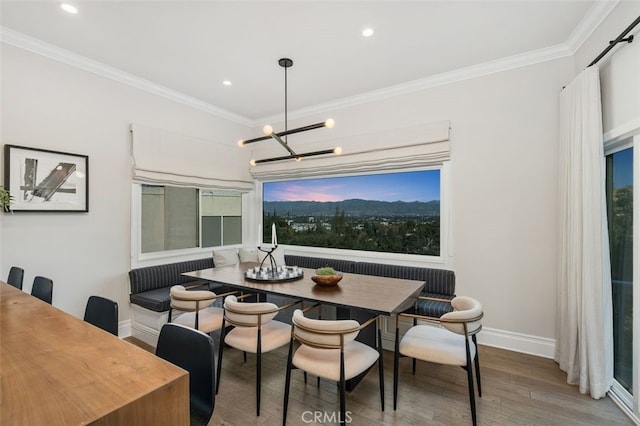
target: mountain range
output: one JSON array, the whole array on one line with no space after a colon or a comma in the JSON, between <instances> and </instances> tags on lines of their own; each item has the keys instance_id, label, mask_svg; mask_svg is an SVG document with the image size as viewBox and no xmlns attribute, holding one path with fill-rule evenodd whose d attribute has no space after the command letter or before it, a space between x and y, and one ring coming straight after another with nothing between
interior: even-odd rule
<instances>
[{"instance_id":1,"label":"mountain range","mask_svg":"<svg viewBox=\"0 0 640 426\"><path fill-rule=\"evenodd\" d=\"M334 216L337 209L340 213L343 212L347 216L359 216L363 217L372 216L381 216L385 217L394 216L414 216L419 217L440 215L440 201L436 200L425 202L414 201L414 202L395 201L393 202L357 199L351 199L342 201L330 202L308 201L277 201L263 202L263 212L266 214L273 214L275 210L276 216Z\"/></svg>"}]
</instances>

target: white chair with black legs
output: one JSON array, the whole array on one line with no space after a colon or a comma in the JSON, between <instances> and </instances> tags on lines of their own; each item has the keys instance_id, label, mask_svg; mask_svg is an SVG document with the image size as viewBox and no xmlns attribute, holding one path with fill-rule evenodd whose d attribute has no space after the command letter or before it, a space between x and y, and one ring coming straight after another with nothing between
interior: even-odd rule
<instances>
[{"instance_id":1,"label":"white chair with black legs","mask_svg":"<svg viewBox=\"0 0 640 426\"><path fill-rule=\"evenodd\" d=\"M283 426L286 423L291 375L291 370L295 368L311 374L338 383L340 395L340 425L346 425L346 397L345 393L346 381L363 373L378 362L381 409L384 412L384 382L382 348L378 317L373 317L361 324L354 320L326 320L307 318L302 310L296 309L293 314L291 335L286 372L283 414ZM355 340L360 331L369 326L373 326L374 321L377 329L377 349ZM294 352L294 344L297 340L299 346Z\"/></svg>"},{"instance_id":2,"label":"white chair with black legs","mask_svg":"<svg viewBox=\"0 0 640 426\"><path fill-rule=\"evenodd\" d=\"M482 394L476 334L482 329L483 308L479 301L469 297L458 296L450 301L453 311L436 318L421 315L416 308L397 315L396 320L396 329L394 367L394 411L397 406L399 357L405 356L413 359L412 373L416 372L416 359L441 364L459 366L466 370L473 426L477 425L477 419L472 369L474 362L479 398ZM408 317L413 318L413 325L400 340L398 317ZM417 324L418 319L436 324L435 325ZM418 299L433 300L432 298L421 297Z\"/></svg>"},{"instance_id":3,"label":"white chair with black legs","mask_svg":"<svg viewBox=\"0 0 640 426\"><path fill-rule=\"evenodd\" d=\"M273 319L280 312L302 302L297 301L281 307L269 302L243 302L239 301L243 296L238 297L231 295L225 298L224 307L224 314L222 325L217 370L217 392L219 388L222 369L223 350L224 344L247 353L255 353L257 357L256 374L256 414L260 415L262 365L262 353L270 352L285 345L289 342L291 333L291 325ZM227 333L226 329L230 325L234 327Z\"/></svg>"},{"instance_id":4,"label":"white chair with black legs","mask_svg":"<svg viewBox=\"0 0 640 426\"><path fill-rule=\"evenodd\" d=\"M173 285L170 290L170 294L171 302L168 317L168 323L175 323L199 330L205 333L210 333L220 329L222 325L224 312L222 308L211 306L217 299L225 296L229 293L218 295L211 291L197 290L189 290L181 285ZM179 312L174 319L174 310Z\"/></svg>"}]
</instances>

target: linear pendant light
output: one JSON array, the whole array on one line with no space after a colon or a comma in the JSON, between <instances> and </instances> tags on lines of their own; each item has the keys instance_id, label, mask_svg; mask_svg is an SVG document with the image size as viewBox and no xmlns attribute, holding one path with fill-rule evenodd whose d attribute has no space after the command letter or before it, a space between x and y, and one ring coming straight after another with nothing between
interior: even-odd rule
<instances>
[{"instance_id":1,"label":"linear pendant light","mask_svg":"<svg viewBox=\"0 0 640 426\"><path fill-rule=\"evenodd\" d=\"M248 144L271 139L275 140L289 152L289 155L258 160L251 160L250 163L253 167L258 164L292 159L298 161L305 157L324 155L331 154L340 155L343 150L339 147L336 148L305 153L297 153L287 144L287 136L293 134L325 127L329 128L333 128L335 124L334 120L330 118L324 122L317 123L289 130L288 128L287 105L287 69L293 65L293 61L288 58L280 58L278 64L284 68L285 84L285 131L275 133L270 125L265 125L263 129L264 136L246 140L239 140L237 144L241 148Z\"/></svg>"}]
</instances>

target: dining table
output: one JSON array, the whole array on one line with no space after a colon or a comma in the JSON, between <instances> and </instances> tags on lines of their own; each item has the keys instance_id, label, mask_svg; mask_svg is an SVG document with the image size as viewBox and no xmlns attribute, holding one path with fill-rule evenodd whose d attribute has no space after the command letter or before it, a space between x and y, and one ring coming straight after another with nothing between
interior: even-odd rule
<instances>
[{"instance_id":1,"label":"dining table","mask_svg":"<svg viewBox=\"0 0 640 426\"><path fill-rule=\"evenodd\" d=\"M186 371L137 346L96 327L4 282L0 283L0 425L124 425L186 425L190 424L189 377Z\"/></svg>"},{"instance_id":2,"label":"dining table","mask_svg":"<svg viewBox=\"0 0 640 426\"><path fill-rule=\"evenodd\" d=\"M183 273L182 275L200 280L206 280L214 283L221 284L241 290L277 295L335 306L341 308L365 311L373 315L383 315L387 316L404 311L411 306L424 287L424 281L392 278L350 273L342 273L342 278L338 284L333 286L325 286L316 284L311 278L315 273L315 269L299 268L303 273L299 279L277 279L260 281L246 277L246 271L259 267L260 263L252 262L245 262L232 265L211 268Z\"/></svg>"}]
</instances>

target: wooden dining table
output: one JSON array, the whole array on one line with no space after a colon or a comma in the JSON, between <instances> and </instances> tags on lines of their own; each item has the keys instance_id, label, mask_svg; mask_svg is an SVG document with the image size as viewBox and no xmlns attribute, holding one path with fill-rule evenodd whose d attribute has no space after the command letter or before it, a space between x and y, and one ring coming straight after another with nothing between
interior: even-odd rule
<instances>
[{"instance_id":1,"label":"wooden dining table","mask_svg":"<svg viewBox=\"0 0 640 426\"><path fill-rule=\"evenodd\" d=\"M4 282L0 282L0 425L188 425L190 421L189 406L189 384L187 372L134 345L54 307Z\"/></svg>"},{"instance_id":2,"label":"wooden dining table","mask_svg":"<svg viewBox=\"0 0 640 426\"><path fill-rule=\"evenodd\" d=\"M312 269L302 268L303 278L286 281L258 281L246 278L245 273L248 269L256 267L259 263L247 262L234 265L218 267L183 273L186 276L225 285L239 289L277 295L335 306L341 308L362 310L375 315L391 315L405 310L411 306L424 287L425 283L421 281L348 273L344 273L341 281L336 286L323 286L315 284L310 278L316 271Z\"/></svg>"}]
</instances>

